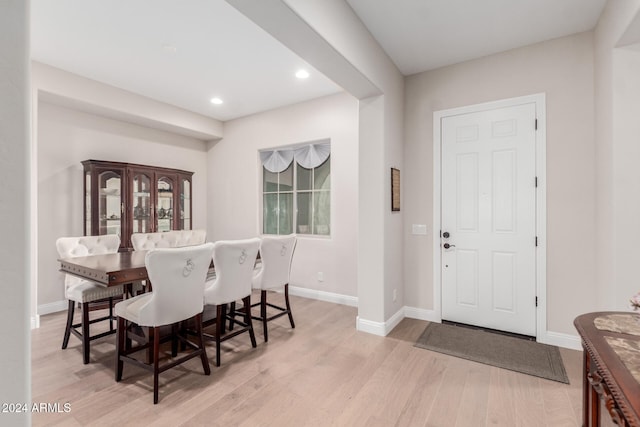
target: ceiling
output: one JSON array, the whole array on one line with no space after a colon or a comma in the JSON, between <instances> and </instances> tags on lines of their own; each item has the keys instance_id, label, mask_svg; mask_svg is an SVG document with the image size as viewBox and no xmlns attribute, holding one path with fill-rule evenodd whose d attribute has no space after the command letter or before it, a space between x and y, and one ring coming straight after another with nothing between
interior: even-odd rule
<instances>
[{"instance_id":1,"label":"ceiling","mask_svg":"<svg viewBox=\"0 0 640 427\"><path fill-rule=\"evenodd\" d=\"M37 61L206 116L224 121L338 92L342 89L318 72L223 0L190 0L186 2L171 0L31 0L32 58ZM591 30L595 25L607 0L346 0L403 74L407 75L574 33ZM301 81L293 75L300 69L309 70L310 77ZM219 96L225 103L214 106L209 100Z\"/></svg>"},{"instance_id":2,"label":"ceiling","mask_svg":"<svg viewBox=\"0 0 640 427\"><path fill-rule=\"evenodd\" d=\"M593 29L607 0L392 0L346 0L403 74L408 75L560 37Z\"/></svg>"}]
</instances>

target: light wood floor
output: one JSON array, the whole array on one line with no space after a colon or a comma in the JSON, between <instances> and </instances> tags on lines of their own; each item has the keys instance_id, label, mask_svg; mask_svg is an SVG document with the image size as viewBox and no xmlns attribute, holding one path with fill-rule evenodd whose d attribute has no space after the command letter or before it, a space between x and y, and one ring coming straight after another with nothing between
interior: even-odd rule
<instances>
[{"instance_id":1,"label":"light wood floor","mask_svg":"<svg viewBox=\"0 0 640 427\"><path fill-rule=\"evenodd\" d=\"M356 308L301 298L291 297L297 329L290 330L286 316L270 323L270 342L264 344L260 327L255 327L259 347L251 349L247 333L224 343L221 367L216 368L214 343L207 345L212 372L210 376L203 375L199 358L161 374L159 405L152 403L152 374L125 363L123 382L115 383L113 372L115 344L113 335L92 343L91 363L83 366L79 340L72 336L67 350L60 349L66 312L41 317L41 327L32 333L32 402L70 403L70 413L33 413L33 425L83 426L87 425L220 426L503 426L578 426L581 412L581 352L560 349L571 384L567 385L492 367L413 347L412 345L428 322L406 319L386 338L355 331Z\"/></svg>"}]
</instances>

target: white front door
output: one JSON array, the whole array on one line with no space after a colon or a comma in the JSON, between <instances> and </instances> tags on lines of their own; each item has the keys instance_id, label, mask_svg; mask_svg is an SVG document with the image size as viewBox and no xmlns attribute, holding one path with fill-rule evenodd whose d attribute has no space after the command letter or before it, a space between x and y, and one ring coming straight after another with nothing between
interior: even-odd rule
<instances>
[{"instance_id":1,"label":"white front door","mask_svg":"<svg viewBox=\"0 0 640 427\"><path fill-rule=\"evenodd\" d=\"M535 129L536 109L535 102L521 105L443 117L441 121L441 183L441 271L442 319L532 336L536 335L536 145Z\"/></svg>"}]
</instances>

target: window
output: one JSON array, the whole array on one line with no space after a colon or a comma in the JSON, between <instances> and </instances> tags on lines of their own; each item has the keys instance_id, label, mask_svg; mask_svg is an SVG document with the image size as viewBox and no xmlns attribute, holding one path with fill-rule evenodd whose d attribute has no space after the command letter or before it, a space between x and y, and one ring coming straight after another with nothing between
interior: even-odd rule
<instances>
[{"instance_id":1,"label":"window","mask_svg":"<svg viewBox=\"0 0 640 427\"><path fill-rule=\"evenodd\" d=\"M263 234L289 234L293 233L293 163L291 163L287 169L278 173L270 172L263 165Z\"/></svg>"},{"instance_id":2,"label":"window","mask_svg":"<svg viewBox=\"0 0 640 427\"><path fill-rule=\"evenodd\" d=\"M266 151L261 152L263 179L263 234L287 234L330 235L330 145L326 142L302 146L295 149Z\"/></svg>"}]
</instances>

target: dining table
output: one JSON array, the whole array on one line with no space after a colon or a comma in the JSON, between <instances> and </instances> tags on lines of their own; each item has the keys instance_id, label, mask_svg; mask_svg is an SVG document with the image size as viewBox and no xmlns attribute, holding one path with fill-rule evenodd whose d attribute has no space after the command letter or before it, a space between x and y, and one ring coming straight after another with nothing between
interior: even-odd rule
<instances>
[{"instance_id":1,"label":"dining table","mask_svg":"<svg viewBox=\"0 0 640 427\"><path fill-rule=\"evenodd\" d=\"M612 421L615 425L626 427L640 427L640 317L637 313L625 312L594 312L580 315L575 319L574 324L582 340L583 352L583 427L599 427L603 422L610 426Z\"/></svg>"},{"instance_id":2,"label":"dining table","mask_svg":"<svg viewBox=\"0 0 640 427\"><path fill-rule=\"evenodd\" d=\"M121 252L70 258L62 258L58 260L60 263L60 271L85 279L90 280L108 286L113 286L131 283L142 280L148 280L148 276L145 264L145 258L147 251L125 251Z\"/></svg>"}]
</instances>

